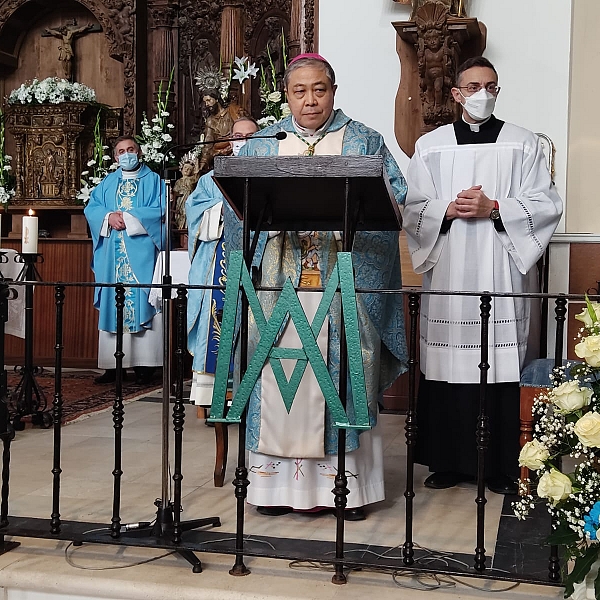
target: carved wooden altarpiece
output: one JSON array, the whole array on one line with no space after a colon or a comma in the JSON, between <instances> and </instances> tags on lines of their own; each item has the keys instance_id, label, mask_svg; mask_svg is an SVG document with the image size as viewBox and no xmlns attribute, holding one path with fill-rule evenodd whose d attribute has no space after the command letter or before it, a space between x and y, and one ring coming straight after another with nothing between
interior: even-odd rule
<instances>
[{"instance_id":1,"label":"carved wooden altarpiece","mask_svg":"<svg viewBox=\"0 0 600 600\"><path fill-rule=\"evenodd\" d=\"M73 206L78 204L77 193L81 187L80 174L90 157L93 146L93 133L98 107L89 103L65 102L59 104L13 105L7 111L7 129L14 136L16 151L14 158L16 185L15 195L11 203L16 206L40 207L59 206ZM107 112L102 129L103 139L108 140L119 136L119 114L114 112Z\"/></svg>"},{"instance_id":2,"label":"carved wooden altarpiece","mask_svg":"<svg viewBox=\"0 0 600 600\"><path fill-rule=\"evenodd\" d=\"M453 122L458 117L458 108L450 93L457 67L468 58L481 55L485 49L486 37L486 27L475 18L453 16L449 11L447 2L428 0L420 3L413 20L392 23L398 34L397 50L402 66L402 76L396 100L395 132L399 145L408 156L412 156L416 140L422 135L440 126Z\"/></svg>"}]
</instances>

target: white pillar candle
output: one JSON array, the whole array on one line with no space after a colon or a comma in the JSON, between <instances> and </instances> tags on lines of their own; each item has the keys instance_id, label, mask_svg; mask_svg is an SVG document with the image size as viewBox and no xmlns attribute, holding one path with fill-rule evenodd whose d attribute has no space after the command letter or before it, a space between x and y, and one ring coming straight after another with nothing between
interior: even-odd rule
<instances>
[{"instance_id":1,"label":"white pillar candle","mask_svg":"<svg viewBox=\"0 0 600 600\"><path fill-rule=\"evenodd\" d=\"M38 217L33 216L33 212L30 208L29 212L29 216L24 216L22 222L22 254L37 254L38 248Z\"/></svg>"}]
</instances>

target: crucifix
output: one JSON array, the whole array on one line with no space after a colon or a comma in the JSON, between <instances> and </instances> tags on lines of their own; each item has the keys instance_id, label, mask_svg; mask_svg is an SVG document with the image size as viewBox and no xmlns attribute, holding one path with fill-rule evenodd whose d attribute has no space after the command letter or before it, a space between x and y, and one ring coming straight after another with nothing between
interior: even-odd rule
<instances>
[{"instance_id":1,"label":"crucifix","mask_svg":"<svg viewBox=\"0 0 600 600\"><path fill-rule=\"evenodd\" d=\"M75 38L84 35L85 33L98 32L102 30L100 24L89 24L82 26L78 26L76 20L73 18L71 22L52 29L46 29L42 34L43 37L56 37L62 42L59 46L59 55L58 59L62 65L64 78L73 82L73 72L74 52L73 45Z\"/></svg>"}]
</instances>

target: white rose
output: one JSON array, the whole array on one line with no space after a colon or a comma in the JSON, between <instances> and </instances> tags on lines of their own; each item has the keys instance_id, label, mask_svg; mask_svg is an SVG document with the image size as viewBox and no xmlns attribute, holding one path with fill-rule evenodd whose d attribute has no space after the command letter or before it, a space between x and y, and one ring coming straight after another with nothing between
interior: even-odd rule
<instances>
[{"instance_id":1,"label":"white rose","mask_svg":"<svg viewBox=\"0 0 600 600\"><path fill-rule=\"evenodd\" d=\"M587 447L600 447L600 414L593 412L588 412L575 423L574 430L575 433L583 445Z\"/></svg>"},{"instance_id":2,"label":"white rose","mask_svg":"<svg viewBox=\"0 0 600 600\"><path fill-rule=\"evenodd\" d=\"M580 358L584 359L589 366L593 368L600 367L600 335L590 335L585 338L575 346L575 354Z\"/></svg>"},{"instance_id":3,"label":"white rose","mask_svg":"<svg viewBox=\"0 0 600 600\"><path fill-rule=\"evenodd\" d=\"M540 478L537 488L537 493L540 498L546 498L552 501L552 503L555 507L561 500L568 498L572 491L572 487L570 479L566 475L555 469L544 473Z\"/></svg>"},{"instance_id":4,"label":"white rose","mask_svg":"<svg viewBox=\"0 0 600 600\"><path fill-rule=\"evenodd\" d=\"M590 328L595 324L592 320L587 307L579 314L574 316L576 317L574 318L582 322L586 328ZM597 317L600 315L600 303L595 302L591 302L592 307Z\"/></svg>"},{"instance_id":5,"label":"white rose","mask_svg":"<svg viewBox=\"0 0 600 600\"><path fill-rule=\"evenodd\" d=\"M568 381L555 388L551 392L551 397L552 401L562 412L566 413L575 411L589 405L593 394L592 390L586 387L580 388L577 381Z\"/></svg>"},{"instance_id":6,"label":"white rose","mask_svg":"<svg viewBox=\"0 0 600 600\"><path fill-rule=\"evenodd\" d=\"M537 470L541 468L550 455L548 449L538 440L535 439L526 443L521 450L519 457L519 466L527 467L532 470Z\"/></svg>"},{"instance_id":7,"label":"white rose","mask_svg":"<svg viewBox=\"0 0 600 600\"><path fill-rule=\"evenodd\" d=\"M282 117L286 117L290 115L291 115L291 110L288 103L284 103L281 105Z\"/></svg>"},{"instance_id":8,"label":"white rose","mask_svg":"<svg viewBox=\"0 0 600 600\"><path fill-rule=\"evenodd\" d=\"M275 103L280 102L281 98L281 93L280 91L276 91L271 93L267 96L268 101Z\"/></svg>"}]
</instances>

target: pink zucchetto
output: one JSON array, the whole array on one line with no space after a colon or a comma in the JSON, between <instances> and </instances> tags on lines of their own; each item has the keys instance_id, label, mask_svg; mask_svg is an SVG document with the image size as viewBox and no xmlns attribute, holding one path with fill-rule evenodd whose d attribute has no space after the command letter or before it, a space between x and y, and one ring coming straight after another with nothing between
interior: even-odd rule
<instances>
[{"instance_id":1,"label":"pink zucchetto","mask_svg":"<svg viewBox=\"0 0 600 600\"><path fill-rule=\"evenodd\" d=\"M297 61L301 59L312 59L327 63L329 62L324 58L324 57L317 53L304 53L296 56L290 61L290 65Z\"/></svg>"}]
</instances>

